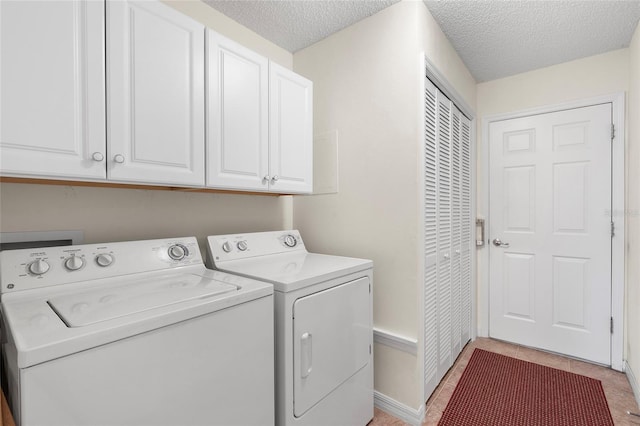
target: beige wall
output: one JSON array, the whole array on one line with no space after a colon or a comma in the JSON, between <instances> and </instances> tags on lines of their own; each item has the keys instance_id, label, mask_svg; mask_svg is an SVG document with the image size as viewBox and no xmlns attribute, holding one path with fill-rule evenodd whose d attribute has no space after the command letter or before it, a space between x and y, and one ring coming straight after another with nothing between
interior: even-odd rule
<instances>
[{"instance_id":1,"label":"beige wall","mask_svg":"<svg viewBox=\"0 0 640 426\"><path fill-rule=\"evenodd\" d=\"M83 230L85 243L119 241L187 236L197 236L202 250L207 235L281 229L286 226L287 208L286 197L186 192L176 191L152 190L2 183L0 187L0 231L5 232L63 230Z\"/></svg>"},{"instance_id":2,"label":"beige wall","mask_svg":"<svg viewBox=\"0 0 640 426\"><path fill-rule=\"evenodd\" d=\"M621 49L610 52L560 64L500 79L477 84L477 100L478 126L483 116L516 111L535 107L560 103L619 92L627 90L629 84L628 49Z\"/></svg>"},{"instance_id":3,"label":"beige wall","mask_svg":"<svg viewBox=\"0 0 640 426\"><path fill-rule=\"evenodd\" d=\"M212 234L283 229L291 226L291 197L196 193L169 191L81 187L3 183L0 187L0 231L5 232L44 230L83 230L86 243L106 241L145 239L179 236L197 236L202 246L205 237ZM199 1L189 0L180 0L167 3L222 34L271 59L290 69L292 65L292 55Z\"/></svg>"},{"instance_id":4,"label":"beige wall","mask_svg":"<svg viewBox=\"0 0 640 426\"><path fill-rule=\"evenodd\" d=\"M418 158L420 122L419 114L421 73L419 67L420 53L424 50L435 64L455 76L457 90L464 93L469 103L475 103L475 83L464 67L422 2L403 1L294 54L294 70L314 81L314 135L337 131L339 193L294 198L294 226L302 231L308 248L314 251L374 259L374 323L376 327L402 335L418 339L421 346L419 307L420 287L418 273L419 185ZM423 403L421 369L417 357L386 347L375 345L375 389L409 407L418 408ZM317 161L314 167L326 167Z\"/></svg>"},{"instance_id":5,"label":"beige wall","mask_svg":"<svg viewBox=\"0 0 640 426\"><path fill-rule=\"evenodd\" d=\"M635 377L636 381L640 380L640 261L640 201L640 26L638 26L629 49L630 57L630 73L631 77L628 98L628 113L627 128L628 132L627 147L627 242L626 313L627 335L626 344L626 359ZM640 394L635 396L640 399Z\"/></svg>"},{"instance_id":6,"label":"beige wall","mask_svg":"<svg viewBox=\"0 0 640 426\"><path fill-rule=\"evenodd\" d=\"M163 2L189 16L226 37L231 39L272 60L287 68L292 69L292 54L284 49L263 38L251 30L243 26L199 0L162 0Z\"/></svg>"},{"instance_id":7,"label":"beige wall","mask_svg":"<svg viewBox=\"0 0 640 426\"><path fill-rule=\"evenodd\" d=\"M491 115L515 112L542 106L558 104L626 91L629 87L629 49L622 49L544 68L513 76L478 84L477 89L477 178L477 211L479 215L486 214L487 208L486 203L482 196L486 183L483 179L485 173L482 153L485 145L482 123L484 118ZM486 248L478 251L478 278L486 275ZM483 336L487 331L486 317L480 313L478 320L479 331ZM478 294L482 304L486 288L480 287Z\"/></svg>"}]
</instances>

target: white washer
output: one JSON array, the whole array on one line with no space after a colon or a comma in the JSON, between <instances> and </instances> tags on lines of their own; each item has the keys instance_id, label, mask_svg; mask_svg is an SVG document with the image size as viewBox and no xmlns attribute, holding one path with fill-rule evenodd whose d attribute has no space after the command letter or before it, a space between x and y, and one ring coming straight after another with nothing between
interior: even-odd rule
<instances>
[{"instance_id":1,"label":"white washer","mask_svg":"<svg viewBox=\"0 0 640 426\"><path fill-rule=\"evenodd\" d=\"M269 284L204 268L196 238L184 238L29 249L0 252L0 279L4 342L3 347L10 403L18 425L274 425L273 289Z\"/></svg>"},{"instance_id":2,"label":"white washer","mask_svg":"<svg viewBox=\"0 0 640 426\"><path fill-rule=\"evenodd\" d=\"M298 231L270 232L214 236L208 237L208 264L219 270L269 282L274 285L276 352L276 424L285 426L302 425L343 425L364 426L373 418L372 291L372 261L368 260L308 253Z\"/></svg>"}]
</instances>

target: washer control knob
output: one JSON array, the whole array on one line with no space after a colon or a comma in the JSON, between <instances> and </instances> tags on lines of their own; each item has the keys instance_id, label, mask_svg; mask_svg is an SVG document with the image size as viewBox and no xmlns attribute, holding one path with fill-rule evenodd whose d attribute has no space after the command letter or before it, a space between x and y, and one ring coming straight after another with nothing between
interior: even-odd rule
<instances>
[{"instance_id":1,"label":"washer control knob","mask_svg":"<svg viewBox=\"0 0 640 426\"><path fill-rule=\"evenodd\" d=\"M238 250L242 251L246 251L248 247L247 242L245 241L239 241L237 244L237 246Z\"/></svg>"},{"instance_id":2,"label":"washer control knob","mask_svg":"<svg viewBox=\"0 0 640 426\"><path fill-rule=\"evenodd\" d=\"M83 258L78 256L72 255L72 256L66 259L64 263L65 268L70 271L75 271L80 269L84 266L84 262L85 263Z\"/></svg>"},{"instance_id":3,"label":"washer control knob","mask_svg":"<svg viewBox=\"0 0 640 426\"><path fill-rule=\"evenodd\" d=\"M170 258L174 260L179 260L177 261L184 259L188 254L188 249L184 246L180 244L176 244L169 247L168 252Z\"/></svg>"},{"instance_id":4,"label":"washer control knob","mask_svg":"<svg viewBox=\"0 0 640 426\"><path fill-rule=\"evenodd\" d=\"M284 244L288 247L292 248L296 246L297 244L297 239L291 234L289 234L284 237Z\"/></svg>"},{"instance_id":5,"label":"washer control knob","mask_svg":"<svg viewBox=\"0 0 640 426\"><path fill-rule=\"evenodd\" d=\"M29 272L35 275L42 275L46 273L50 268L50 266L46 261L42 259L39 259L29 264L28 268Z\"/></svg>"},{"instance_id":6,"label":"washer control knob","mask_svg":"<svg viewBox=\"0 0 640 426\"><path fill-rule=\"evenodd\" d=\"M232 247L230 243L229 242L225 242L222 244L222 248L224 252L228 253L232 251Z\"/></svg>"},{"instance_id":7,"label":"washer control knob","mask_svg":"<svg viewBox=\"0 0 640 426\"><path fill-rule=\"evenodd\" d=\"M101 253L96 256L95 260L98 265L102 267L106 267L110 266L113 262L114 261L114 257L110 254L106 253Z\"/></svg>"}]
</instances>

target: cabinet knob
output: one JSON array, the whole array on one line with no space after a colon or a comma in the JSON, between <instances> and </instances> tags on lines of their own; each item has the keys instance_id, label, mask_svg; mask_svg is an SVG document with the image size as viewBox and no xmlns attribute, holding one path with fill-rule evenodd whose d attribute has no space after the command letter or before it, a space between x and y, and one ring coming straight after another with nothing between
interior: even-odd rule
<instances>
[{"instance_id":1,"label":"cabinet knob","mask_svg":"<svg viewBox=\"0 0 640 426\"><path fill-rule=\"evenodd\" d=\"M122 154L118 154L114 156L114 160L115 162L120 164L124 163L125 159L125 158Z\"/></svg>"},{"instance_id":2,"label":"cabinet knob","mask_svg":"<svg viewBox=\"0 0 640 426\"><path fill-rule=\"evenodd\" d=\"M270 176L269 175L265 175L263 178L263 182L268 182L270 180Z\"/></svg>"},{"instance_id":3,"label":"cabinet knob","mask_svg":"<svg viewBox=\"0 0 640 426\"><path fill-rule=\"evenodd\" d=\"M101 162L104 160L104 156L102 153L98 152L94 152L92 155L92 160L97 162Z\"/></svg>"},{"instance_id":4,"label":"cabinet knob","mask_svg":"<svg viewBox=\"0 0 640 426\"><path fill-rule=\"evenodd\" d=\"M271 179L271 182L274 183L278 181L279 180L279 176L278 175L274 175Z\"/></svg>"}]
</instances>

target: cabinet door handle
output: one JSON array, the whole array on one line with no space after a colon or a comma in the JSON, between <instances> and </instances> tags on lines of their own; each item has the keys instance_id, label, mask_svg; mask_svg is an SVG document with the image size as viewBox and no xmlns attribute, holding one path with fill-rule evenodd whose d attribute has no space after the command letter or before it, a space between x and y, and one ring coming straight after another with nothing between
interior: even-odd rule
<instances>
[{"instance_id":1,"label":"cabinet door handle","mask_svg":"<svg viewBox=\"0 0 640 426\"><path fill-rule=\"evenodd\" d=\"M120 164L124 163L125 159L125 158L122 154L118 154L114 156L114 160L115 162Z\"/></svg>"},{"instance_id":2,"label":"cabinet door handle","mask_svg":"<svg viewBox=\"0 0 640 426\"><path fill-rule=\"evenodd\" d=\"M278 181L279 180L279 176L278 175L274 175L271 179L271 183L274 183Z\"/></svg>"},{"instance_id":3,"label":"cabinet door handle","mask_svg":"<svg viewBox=\"0 0 640 426\"><path fill-rule=\"evenodd\" d=\"M101 162L104 160L104 156L102 153L98 152L94 152L92 155L92 160L97 162Z\"/></svg>"},{"instance_id":4,"label":"cabinet door handle","mask_svg":"<svg viewBox=\"0 0 640 426\"><path fill-rule=\"evenodd\" d=\"M270 176L269 175L265 175L263 178L263 183L266 182L268 182L270 180Z\"/></svg>"}]
</instances>

